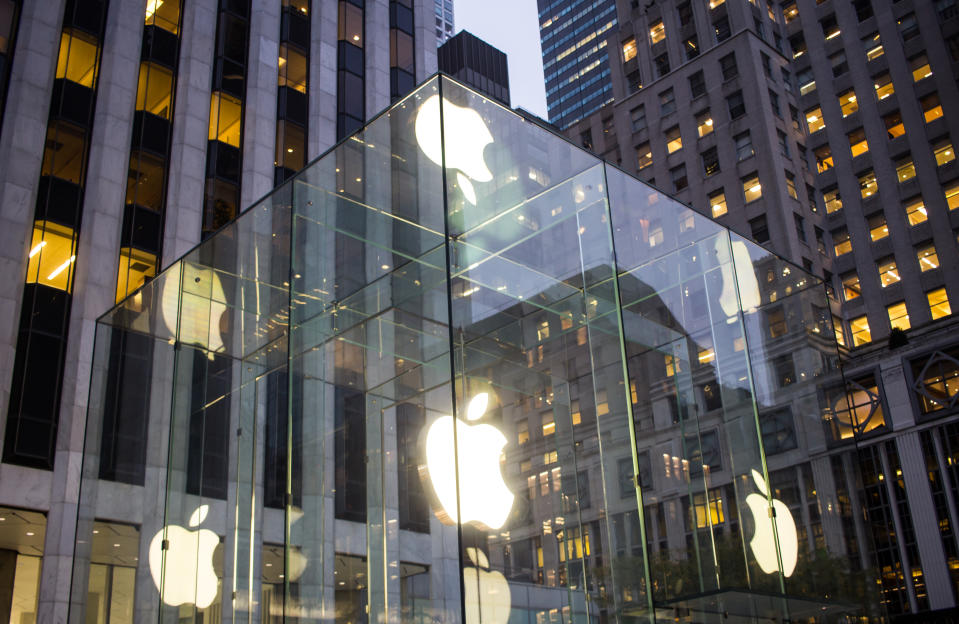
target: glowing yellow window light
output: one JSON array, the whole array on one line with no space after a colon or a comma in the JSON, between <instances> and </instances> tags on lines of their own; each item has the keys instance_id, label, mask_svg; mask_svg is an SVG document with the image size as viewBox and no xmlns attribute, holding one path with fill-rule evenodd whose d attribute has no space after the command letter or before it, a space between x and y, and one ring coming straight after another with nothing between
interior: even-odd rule
<instances>
[{"instance_id":1,"label":"glowing yellow window light","mask_svg":"<svg viewBox=\"0 0 959 624\"><path fill-rule=\"evenodd\" d=\"M74 246L75 238L73 230L68 227L48 221L35 222L28 259L28 267L26 283L36 283L68 292L72 291L72 266L76 259Z\"/></svg>"}]
</instances>

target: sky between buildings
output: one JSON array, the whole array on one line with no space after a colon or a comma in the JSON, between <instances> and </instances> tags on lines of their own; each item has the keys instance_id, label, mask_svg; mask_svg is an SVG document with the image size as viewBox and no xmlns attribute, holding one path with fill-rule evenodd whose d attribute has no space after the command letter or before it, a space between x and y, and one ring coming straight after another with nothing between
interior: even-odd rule
<instances>
[{"instance_id":1,"label":"sky between buildings","mask_svg":"<svg viewBox=\"0 0 959 624\"><path fill-rule=\"evenodd\" d=\"M506 53L508 57L511 103L513 107L521 107L547 120L547 110L536 0L456 0L454 20L457 31L466 30Z\"/></svg>"}]
</instances>

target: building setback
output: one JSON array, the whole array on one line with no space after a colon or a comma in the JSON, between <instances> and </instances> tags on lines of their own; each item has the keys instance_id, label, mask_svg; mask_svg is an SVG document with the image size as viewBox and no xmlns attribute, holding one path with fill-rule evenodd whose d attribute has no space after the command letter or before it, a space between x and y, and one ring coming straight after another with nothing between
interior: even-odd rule
<instances>
[{"instance_id":1,"label":"building setback","mask_svg":"<svg viewBox=\"0 0 959 624\"><path fill-rule=\"evenodd\" d=\"M892 615L955 607L959 588L959 544L952 528L959 519L959 472L955 471L959 384L958 324L952 308L959 304L959 178L952 136L959 136L959 121L943 113L959 106L956 78L959 59L959 11L953 2L794 0L675 0L654 3L618 1L618 30L608 36L614 103L566 130L573 140L825 279L830 298L829 310L843 357L847 389L824 387L830 407L821 417L836 462L855 462L863 468L864 491L849 494L850 518L867 518L860 530L894 526L890 539L869 549L851 544L849 554L860 566L880 569L882 599ZM842 413L859 423L847 432L835 428Z\"/></svg>"},{"instance_id":2,"label":"building setback","mask_svg":"<svg viewBox=\"0 0 959 624\"><path fill-rule=\"evenodd\" d=\"M0 517L26 519L41 529L19 537L19 556L4 546L23 588L36 591L38 612L16 614L39 621L65 621L74 524L95 319L255 201L436 70L433 4L424 0L273 0L154 0L144 3L100 0L55 0L46 3L3 1L0 13L0 113L0 200L3 241L0 262L4 326L0 333L0 395L3 460L0 466ZM124 457L142 444L143 434L118 422L112 479L124 480Z\"/></svg>"},{"instance_id":3,"label":"building setback","mask_svg":"<svg viewBox=\"0 0 959 624\"><path fill-rule=\"evenodd\" d=\"M467 31L461 31L437 49L437 59L439 69L477 90L494 98L506 106L510 106L508 66L506 54Z\"/></svg>"}]
</instances>

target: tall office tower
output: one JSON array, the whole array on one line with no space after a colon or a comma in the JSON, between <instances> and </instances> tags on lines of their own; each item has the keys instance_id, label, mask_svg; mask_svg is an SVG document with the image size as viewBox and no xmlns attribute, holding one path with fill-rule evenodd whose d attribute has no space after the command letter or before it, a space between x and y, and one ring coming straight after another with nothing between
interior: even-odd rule
<instances>
[{"instance_id":1,"label":"tall office tower","mask_svg":"<svg viewBox=\"0 0 959 624\"><path fill-rule=\"evenodd\" d=\"M563 130L612 101L612 90L610 84L610 66L607 50L607 37L616 25L616 0L598 0L591 2L580 0L538 0L540 32L549 121Z\"/></svg>"},{"instance_id":2,"label":"tall office tower","mask_svg":"<svg viewBox=\"0 0 959 624\"><path fill-rule=\"evenodd\" d=\"M467 31L461 31L437 49L437 60L439 69L475 89L497 100L506 106L510 106L508 66L506 54Z\"/></svg>"},{"instance_id":3,"label":"tall office tower","mask_svg":"<svg viewBox=\"0 0 959 624\"><path fill-rule=\"evenodd\" d=\"M453 0L434 0L434 19L435 33L438 46L454 35L454 11Z\"/></svg>"},{"instance_id":4,"label":"tall office tower","mask_svg":"<svg viewBox=\"0 0 959 624\"><path fill-rule=\"evenodd\" d=\"M959 548L953 528L959 520L959 470L956 465L959 406L959 325L951 308L959 304L959 172L951 135L959 136L959 120L943 114L958 105L959 11L953 1L867 0L674 0L657 3L618 1L619 29L609 37L614 103L566 131L581 144L824 278L831 306L816 313L832 316L844 359L846 388L823 387L831 408L821 415L837 471L854 462L864 467L864 481L839 502L860 532L881 530L887 537L870 550L850 542L847 553L862 566L880 569L882 599L892 613L912 613L954 606L959 592ZM782 384L795 380L794 361L782 359ZM649 237L660 236L657 224L650 223Z\"/></svg>"},{"instance_id":5,"label":"tall office tower","mask_svg":"<svg viewBox=\"0 0 959 624\"><path fill-rule=\"evenodd\" d=\"M0 468L0 523L27 522L22 534L3 533L0 596L8 596L15 576L17 621L64 621L67 603L63 588L69 584L70 533L74 524L95 318L152 278L158 270L209 235L436 69L430 5L426 0L144 0L54 0L40 3L5 0L0 1L0 163L2 317L6 320L0 334L0 389L2 453ZM143 434L119 409L109 424L114 434L103 476L125 483L135 478L128 460L142 450ZM149 353L140 351L136 366L151 367ZM222 440L209 440L212 458ZM133 402L122 409L146 409Z\"/></svg>"}]
</instances>

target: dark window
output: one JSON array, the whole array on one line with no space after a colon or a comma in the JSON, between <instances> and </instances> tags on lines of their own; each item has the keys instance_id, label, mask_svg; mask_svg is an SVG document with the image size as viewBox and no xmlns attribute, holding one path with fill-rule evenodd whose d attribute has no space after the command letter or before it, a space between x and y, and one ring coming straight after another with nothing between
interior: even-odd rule
<instances>
[{"instance_id":1,"label":"dark window","mask_svg":"<svg viewBox=\"0 0 959 624\"><path fill-rule=\"evenodd\" d=\"M706 88L704 76L702 71L697 71L689 77L690 92L693 98L696 98L706 93Z\"/></svg>"},{"instance_id":2,"label":"dark window","mask_svg":"<svg viewBox=\"0 0 959 624\"><path fill-rule=\"evenodd\" d=\"M727 16L722 16L713 22L713 26L717 42L721 42L728 39L731 35L730 25Z\"/></svg>"},{"instance_id":3,"label":"dark window","mask_svg":"<svg viewBox=\"0 0 959 624\"><path fill-rule=\"evenodd\" d=\"M746 111L745 104L741 90L736 92L727 97L726 100L730 119L735 119L744 115Z\"/></svg>"},{"instance_id":4,"label":"dark window","mask_svg":"<svg viewBox=\"0 0 959 624\"><path fill-rule=\"evenodd\" d=\"M717 148L714 145L702 153L702 162L705 176L710 176L721 171Z\"/></svg>"},{"instance_id":5,"label":"dark window","mask_svg":"<svg viewBox=\"0 0 959 624\"><path fill-rule=\"evenodd\" d=\"M769 241L770 237L767 222L765 215L760 215L759 217L749 220L750 231L753 239L759 243L765 243Z\"/></svg>"},{"instance_id":6,"label":"dark window","mask_svg":"<svg viewBox=\"0 0 959 624\"><path fill-rule=\"evenodd\" d=\"M677 8L680 24L682 26L686 26L694 22L694 16L690 2L682 2Z\"/></svg>"},{"instance_id":7,"label":"dark window","mask_svg":"<svg viewBox=\"0 0 959 624\"><path fill-rule=\"evenodd\" d=\"M862 22L874 16L871 0L854 0L854 7L856 11L858 21Z\"/></svg>"},{"instance_id":8,"label":"dark window","mask_svg":"<svg viewBox=\"0 0 959 624\"><path fill-rule=\"evenodd\" d=\"M738 76L738 68L734 54L728 54L719 60L721 72L724 80L729 80Z\"/></svg>"},{"instance_id":9,"label":"dark window","mask_svg":"<svg viewBox=\"0 0 959 624\"><path fill-rule=\"evenodd\" d=\"M668 57L668 54L664 53L655 57L654 61L655 67L656 65L657 76L661 77L666 74L670 71L670 65Z\"/></svg>"}]
</instances>

